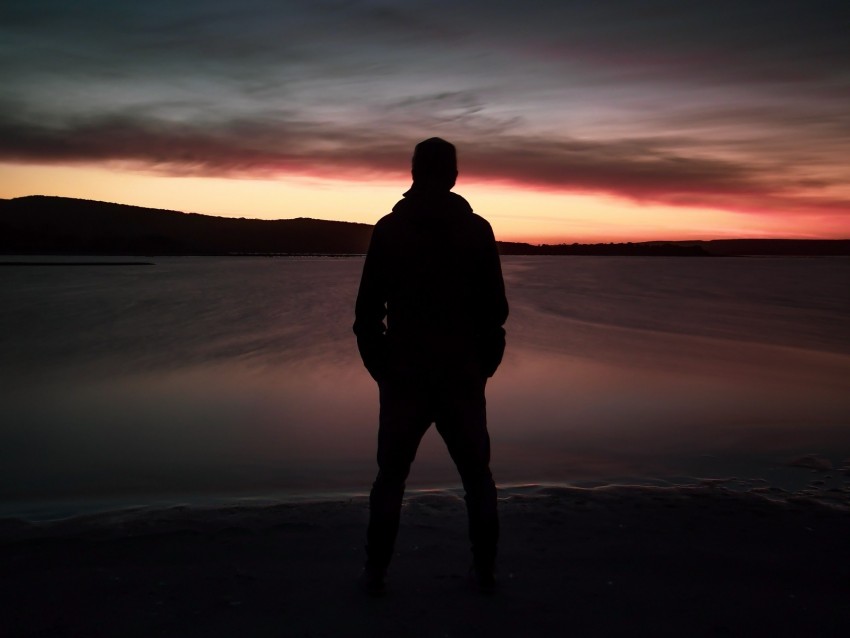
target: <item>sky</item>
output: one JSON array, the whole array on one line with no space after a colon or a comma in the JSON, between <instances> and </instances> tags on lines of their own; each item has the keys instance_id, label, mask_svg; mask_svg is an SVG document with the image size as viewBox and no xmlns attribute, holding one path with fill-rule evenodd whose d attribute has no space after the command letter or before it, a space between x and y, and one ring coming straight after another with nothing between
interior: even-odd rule
<instances>
[{"instance_id":1,"label":"sky","mask_svg":"<svg viewBox=\"0 0 850 638\"><path fill-rule=\"evenodd\" d=\"M456 188L492 224L498 239L549 242L756 237L849 238L850 227L850 3L839 1L526 0L502 1L215 0L6 0L0 7L0 198L49 194L237 217L278 218L310 217L372 223L388 212L410 184L410 157L416 141L440 135L458 146L460 176Z\"/></svg>"}]
</instances>

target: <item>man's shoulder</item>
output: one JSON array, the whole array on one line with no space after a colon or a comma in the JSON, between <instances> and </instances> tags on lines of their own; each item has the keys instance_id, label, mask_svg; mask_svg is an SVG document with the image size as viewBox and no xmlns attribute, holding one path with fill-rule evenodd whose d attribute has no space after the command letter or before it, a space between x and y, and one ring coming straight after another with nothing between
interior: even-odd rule
<instances>
[{"instance_id":1,"label":"man's shoulder","mask_svg":"<svg viewBox=\"0 0 850 638\"><path fill-rule=\"evenodd\" d=\"M463 224L467 231L472 236L484 239L489 239L493 237L493 233L491 225L487 219L480 215L474 212L470 208L466 213L462 215Z\"/></svg>"},{"instance_id":2,"label":"man's shoulder","mask_svg":"<svg viewBox=\"0 0 850 638\"><path fill-rule=\"evenodd\" d=\"M475 225L482 230L492 231L489 221L480 215L470 210L469 215L470 223Z\"/></svg>"},{"instance_id":3,"label":"man's shoulder","mask_svg":"<svg viewBox=\"0 0 850 638\"><path fill-rule=\"evenodd\" d=\"M390 229L397 224L399 215L394 211L393 211L384 215L375 223L373 231L380 233Z\"/></svg>"},{"instance_id":4,"label":"man's shoulder","mask_svg":"<svg viewBox=\"0 0 850 638\"><path fill-rule=\"evenodd\" d=\"M465 227L468 232L487 234L492 234L490 223L483 217L475 213L467 200L463 197L450 191L440 200L423 200L405 197L396 203L391 212L380 218L375 225L375 232L391 232L395 228L401 229L410 226L416 226L429 219L431 223L444 224Z\"/></svg>"},{"instance_id":5,"label":"man's shoulder","mask_svg":"<svg viewBox=\"0 0 850 638\"><path fill-rule=\"evenodd\" d=\"M463 213L463 218L470 224L484 230L490 230L490 224L484 217L474 212L472 207L464 197L451 191L450 195L455 208L461 213Z\"/></svg>"},{"instance_id":6,"label":"man's shoulder","mask_svg":"<svg viewBox=\"0 0 850 638\"><path fill-rule=\"evenodd\" d=\"M396 216L395 212L391 212L384 215L375 223L375 228L392 224Z\"/></svg>"}]
</instances>

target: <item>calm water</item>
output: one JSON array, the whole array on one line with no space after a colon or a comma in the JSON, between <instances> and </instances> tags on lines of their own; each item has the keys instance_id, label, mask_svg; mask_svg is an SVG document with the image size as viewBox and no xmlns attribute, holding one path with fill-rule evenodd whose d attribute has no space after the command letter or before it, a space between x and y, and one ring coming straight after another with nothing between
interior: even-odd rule
<instances>
[{"instance_id":1,"label":"calm water","mask_svg":"<svg viewBox=\"0 0 850 638\"><path fill-rule=\"evenodd\" d=\"M147 503L161 499L235 495L261 496L365 491L373 478L378 392L360 363L350 328L362 259L248 258L156 258L154 267L0 268L0 513L35 512L39 504L100 502ZM487 387L496 479L502 484L688 476L764 478L774 483L788 459L815 452L839 466L850 452L850 259L678 259L655 258L509 257L503 260L511 312L505 363ZM425 438L409 483L416 488L457 484L449 458L433 428Z\"/></svg>"}]
</instances>

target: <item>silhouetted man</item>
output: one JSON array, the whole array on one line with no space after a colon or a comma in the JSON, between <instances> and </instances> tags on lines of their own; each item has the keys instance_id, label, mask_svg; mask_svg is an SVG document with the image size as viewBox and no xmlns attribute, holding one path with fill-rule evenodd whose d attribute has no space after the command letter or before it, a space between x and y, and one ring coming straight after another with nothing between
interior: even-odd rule
<instances>
[{"instance_id":1,"label":"silhouetted man","mask_svg":"<svg viewBox=\"0 0 850 638\"><path fill-rule=\"evenodd\" d=\"M500 364L505 346L504 323L509 313L495 240L489 223L474 213L465 199L452 192L457 175L456 147L440 138L431 138L416 145L412 162L413 185L390 213L376 223L364 267L356 305L355 331L362 360L380 388L380 410L377 459L379 470L371 491L365 578L371 593L381 593L396 538L405 483L420 440L434 422L457 467L464 485L475 576L483 590L491 590L498 537L496 490L489 467L490 441L486 425L485 384Z\"/></svg>"}]
</instances>

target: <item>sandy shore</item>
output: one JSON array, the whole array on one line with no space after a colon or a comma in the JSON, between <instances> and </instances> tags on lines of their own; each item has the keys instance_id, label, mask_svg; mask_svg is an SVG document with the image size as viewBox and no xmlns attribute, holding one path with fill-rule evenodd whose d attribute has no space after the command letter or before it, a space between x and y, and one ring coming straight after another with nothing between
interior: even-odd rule
<instances>
[{"instance_id":1,"label":"sandy shore","mask_svg":"<svg viewBox=\"0 0 850 638\"><path fill-rule=\"evenodd\" d=\"M217 508L181 508L120 512L39 524L13 520L0 521L0 636L440 636L850 636L850 512L844 504L829 506L799 497L777 502L759 494L736 492L720 487L527 488L503 493L501 508L503 535L497 595L481 596L466 577L469 564L463 503L451 493L418 494L407 500L387 596L378 600L367 597L358 584L367 511L366 500Z\"/></svg>"}]
</instances>

